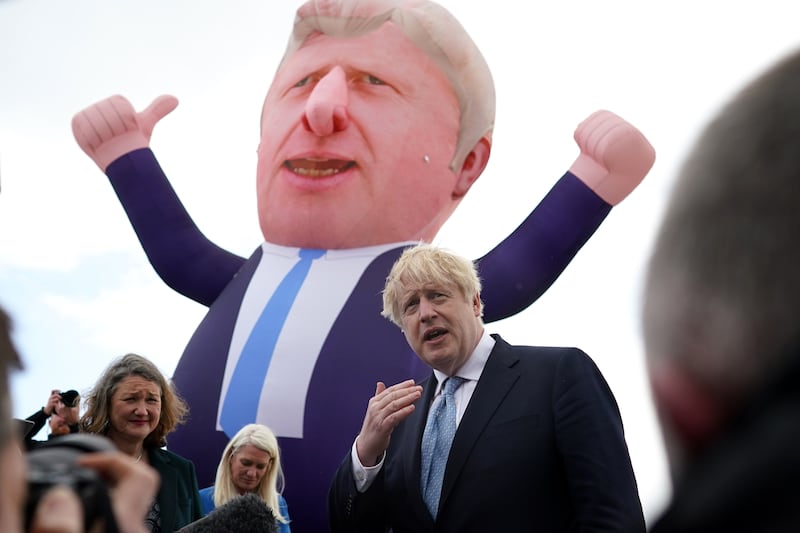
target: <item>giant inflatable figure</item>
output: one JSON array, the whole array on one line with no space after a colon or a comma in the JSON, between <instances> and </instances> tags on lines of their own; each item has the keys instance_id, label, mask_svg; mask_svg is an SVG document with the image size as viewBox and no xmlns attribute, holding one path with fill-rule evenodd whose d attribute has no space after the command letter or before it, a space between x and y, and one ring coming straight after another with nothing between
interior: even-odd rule
<instances>
[{"instance_id":1,"label":"giant inflatable figure","mask_svg":"<svg viewBox=\"0 0 800 533\"><path fill-rule=\"evenodd\" d=\"M154 125L177 106L175 97L161 96L140 113L122 96L112 96L76 114L72 128L80 146L108 176L152 265L170 287L210 308L186 347L174 374L175 384L191 406L191 420L170 439L169 447L195 461L200 484L210 484L220 455L229 437L247 422L265 423L279 436L287 482L285 492L296 533L326 531L326 492L338 463L352 444L377 380L392 384L411 377L420 379L430 373L409 348L401 333L380 315L382 284L393 262L410 242L431 241L483 170L489 158L496 98L490 70L474 43L450 12L426 0L313 0L299 7L291 38L263 105L257 172L258 215L264 241L247 260L227 252L204 238L178 199L149 147ZM480 260L487 323L516 314L534 302L554 281L611 210L642 180L654 162L654 150L638 130L613 113L601 110L582 122L574 135L581 153L571 167L515 232ZM529 173L533 165L527 154L519 154L519 173ZM481 214L490 225L492 213Z\"/></svg>"}]
</instances>

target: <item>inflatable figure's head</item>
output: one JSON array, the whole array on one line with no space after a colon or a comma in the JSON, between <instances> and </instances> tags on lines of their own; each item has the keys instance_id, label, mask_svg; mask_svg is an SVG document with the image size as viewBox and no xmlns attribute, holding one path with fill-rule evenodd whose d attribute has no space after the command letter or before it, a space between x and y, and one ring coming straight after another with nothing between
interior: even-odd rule
<instances>
[{"instance_id":1,"label":"inflatable figure's head","mask_svg":"<svg viewBox=\"0 0 800 533\"><path fill-rule=\"evenodd\" d=\"M258 152L258 204L260 225L265 239L276 244L321 248L351 248L406 241L431 240L484 169L488 160L495 112L494 86L489 68L474 42L455 18L441 6L425 0L311 0L299 8L289 43L264 103L261 120L261 141Z\"/></svg>"}]
</instances>

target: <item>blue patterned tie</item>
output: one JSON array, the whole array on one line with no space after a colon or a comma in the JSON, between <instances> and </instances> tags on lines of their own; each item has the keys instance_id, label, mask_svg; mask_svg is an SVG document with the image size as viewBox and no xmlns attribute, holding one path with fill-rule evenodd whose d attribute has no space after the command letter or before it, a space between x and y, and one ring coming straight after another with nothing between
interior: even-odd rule
<instances>
[{"instance_id":1,"label":"blue patterned tie","mask_svg":"<svg viewBox=\"0 0 800 533\"><path fill-rule=\"evenodd\" d=\"M437 516L442 487L444 473L450 449L456 430L456 408L453 394L466 379L452 375L444 381L441 394L431 407L424 432L421 447L421 487L423 498L433 518Z\"/></svg>"},{"instance_id":2,"label":"blue patterned tie","mask_svg":"<svg viewBox=\"0 0 800 533\"><path fill-rule=\"evenodd\" d=\"M322 256L326 250L301 249L299 253L300 259L285 276L265 306L244 346L231 378L220 416L220 423L227 436L232 437L247 424L255 422L261 393L274 348L287 316L309 270L313 260Z\"/></svg>"}]
</instances>

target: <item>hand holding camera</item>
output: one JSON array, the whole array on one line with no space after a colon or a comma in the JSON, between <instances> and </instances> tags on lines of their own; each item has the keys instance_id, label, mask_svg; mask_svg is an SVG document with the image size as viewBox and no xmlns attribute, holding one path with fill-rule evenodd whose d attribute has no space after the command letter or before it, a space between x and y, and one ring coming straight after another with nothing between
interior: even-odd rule
<instances>
[{"instance_id":1,"label":"hand holding camera","mask_svg":"<svg viewBox=\"0 0 800 533\"><path fill-rule=\"evenodd\" d=\"M61 395L60 390L54 388L51 392L46 404L45 405L42 410L49 417L56 413L58 407L61 400Z\"/></svg>"},{"instance_id":2,"label":"hand holding camera","mask_svg":"<svg viewBox=\"0 0 800 533\"><path fill-rule=\"evenodd\" d=\"M107 438L89 434L73 434L51 441L29 453L28 496L25 515L26 531L45 532L49 531L72 532L95 531L136 533L145 532L144 519L157 490L159 479L155 470L143 463L137 463L117 450Z\"/></svg>"}]
</instances>

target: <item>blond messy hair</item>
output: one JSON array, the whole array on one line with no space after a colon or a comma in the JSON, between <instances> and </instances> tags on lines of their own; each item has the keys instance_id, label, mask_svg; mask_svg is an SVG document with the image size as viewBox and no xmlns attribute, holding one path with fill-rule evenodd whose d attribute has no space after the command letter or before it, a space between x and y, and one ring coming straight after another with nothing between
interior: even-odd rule
<instances>
[{"instance_id":1,"label":"blond messy hair","mask_svg":"<svg viewBox=\"0 0 800 533\"><path fill-rule=\"evenodd\" d=\"M455 287L468 301L481 292L481 283L475 263L448 250L425 243L421 243L406 249L395 263L386 279L383 295L383 309L381 315L400 327L402 316L400 296L409 286L420 287L434 285ZM483 316L483 304L480 300L480 316Z\"/></svg>"}]
</instances>

